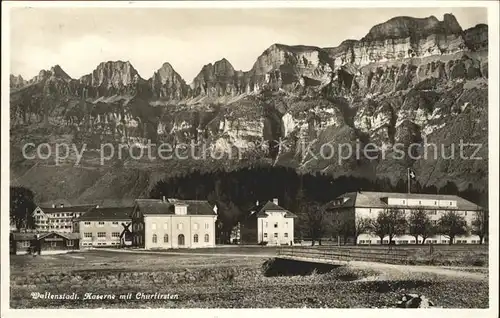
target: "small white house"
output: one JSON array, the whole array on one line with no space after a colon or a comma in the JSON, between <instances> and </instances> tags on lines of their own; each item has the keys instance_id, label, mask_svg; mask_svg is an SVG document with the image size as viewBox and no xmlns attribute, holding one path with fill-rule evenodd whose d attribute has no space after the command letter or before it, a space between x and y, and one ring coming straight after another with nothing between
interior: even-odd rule
<instances>
[{"instance_id":1,"label":"small white house","mask_svg":"<svg viewBox=\"0 0 500 318\"><path fill-rule=\"evenodd\" d=\"M280 245L293 245L294 237L294 220L297 216L279 205L278 204L278 199L273 199L273 202L269 201L262 205L257 204L251 209L250 214L240 225L240 235L242 244L257 244Z\"/></svg>"}]
</instances>

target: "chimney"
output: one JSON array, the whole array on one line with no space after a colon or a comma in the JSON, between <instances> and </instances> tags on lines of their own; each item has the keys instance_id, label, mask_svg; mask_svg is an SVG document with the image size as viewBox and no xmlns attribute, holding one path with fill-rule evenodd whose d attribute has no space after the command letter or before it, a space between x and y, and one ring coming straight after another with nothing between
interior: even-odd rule
<instances>
[{"instance_id":1,"label":"chimney","mask_svg":"<svg viewBox=\"0 0 500 318\"><path fill-rule=\"evenodd\" d=\"M162 196L162 202L166 202L166 197L164 196Z\"/></svg>"},{"instance_id":2,"label":"chimney","mask_svg":"<svg viewBox=\"0 0 500 318\"><path fill-rule=\"evenodd\" d=\"M96 205L96 209L99 208L99 205Z\"/></svg>"},{"instance_id":3,"label":"chimney","mask_svg":"<svg viewBox=\"0 0 500 318\"><path fill-rule=\"evenodd\" d=\"M218 211L218 209L217 205L214 205L213 210L216 215Z\"/></svg>"},{"instance_id":4,"label":"chimney","mask_svg":"<svg viewBox=\"0 0 500 318\"><path fill-rule=\"evenodd\" d=\"M64 208L64 204L60 204L60 208Z\"/></svg>"},{"instance_id":5,"label":"chimney","mask_svg":"<svg viewBox=\"0 0 500 318\"><path fill-rule=\"evenodd\" d=\"M259 200L257 200L255 204L257 206L259 206Z\"/></svg>"},{"instance_id":6,"label":"chimney","mask_svg":"<svg viewBox=\"0 0 500 318\"><path fill-rule=\"evenodd\" d=\"M52 204L52 208L56 208L56 205L54 204Z\"/></svg>"},{"instance_id":7,"label":"chimney","mask_svg":"<svg viewBox=\"0 0 500 318\"><path fill-rule=\"evenodd\" d=\"M279 205L279 203L277 202L279 202L277 198L275 198L274 197L273 202L275 205Z\"/></svg>"}]
</instances>

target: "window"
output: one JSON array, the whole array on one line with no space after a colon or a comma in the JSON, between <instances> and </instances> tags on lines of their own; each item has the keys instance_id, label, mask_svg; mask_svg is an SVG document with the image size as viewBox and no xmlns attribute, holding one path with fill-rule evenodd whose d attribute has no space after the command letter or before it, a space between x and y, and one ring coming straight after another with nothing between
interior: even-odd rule
<instances>
[{"instance_id":1,"label":"window","mask_svg":"<svg viewBox=\"0 0 500 318\"><path fill-rule=\"evenodd\" d=\"M114 226L118 226L118 222L112 222L113 227Z\"/></svg>"},{"instance_id":2,"label":"window","mask_svg":"<svg viewBox=\"0 0 500 318\"><path fill-rule=\"evenodd\" d=\"M101 221L99 223L98 221L98 226L102 227L103 225L104 227L105 222Z\"/></svg>"},{"instance_id":3,"label":"window","mask_svg":"<svg viewBox=\"0 0 500 318\"><path fill-rule=\"evenodd\" d=\"M274 228L278 228L278 224L277 222L274 224Z\"/></svg>"},{"instance_id":4,"label":"window","mask_svg":"<svg viewBox=\"0 0 500 318\"><path fill-rule=\"evenodd\" d=\"M30 241L23 241L22 244L23 247L30 247L31 245Z\"/></svg>"},{"instance_id":5,"label":"window","mask_svg":"<svg viewBox=\"0 0 500 318\"><path fill-rule=\"evenodd\" d=\"M199 227L198 223L194 223L193 226L194 230L198 230Z\"/></svg>"},{"instance_id":6,"label":"window","mask_svg":"<svg viewBox=\"0 0 500 318\"><path fill-rule=\"evenodd\" d=\"M450 200L450 206L452 206L452 202Z\"/></svg>"},{"instance_id":7,"label":"window","mask_svg":"<svg viewBox=\"0 0 500 318\"><path fill-rule=\"evenodd\" d=\"M204 238L204 242L207 243L209 242L209 235L207 234L205 234Z\"/></svg>"},{"instance_id":8,"label":"window","mask_svg":"<svg viewBox=\"0 0 500 318\"><path fill-rule=\"evenodd\" d=\"M164 239L164 243L168 243L169 239L168 234L165 234L164 237L163 241Z\"/></svg>"},{"instance_id":9,"label":"window","mask_svg":"<svg viewBox=\"0 0 500 318\"><path fill-rule=\"evenodd\" d=\"M84 238L92 238L92 233L90 232L85 232L84 234Z\"/></svg>"},{"instance_id":10,"label":"window","mask_svg":"<svg viewBox=\"0 0 500 318\"><path fill-rule=\"evenodd\" d=\"M274 238L278 238L278 233L274 233Z\"/></svg>"},{"instance_id":11,"label":"window","mask_svg":"<svg viewBox=\"0 0 500 318\"><path fill-rule=\"evenodd\" d=\"M193 242L196 243L198 243L198 234L194 234L193 238Z\"/></svg>"},{"instance_id":12,"label":"window","mask_svg":"<svg viewBox=\"0 0 500 318\"><path fill-rule=\"evenodd\" d=\"M177 229L180 230L184 229L183 228L183 223L178 223L177 225Z\"/></svg>"},{"instance_id":13,"label":"window","mask_svg":"<svg viewBox=\"0 0 500 318\"><path fill-rule=\"evenodd\" d=\"M205 229L209 229L209 223L205 223Z\"/></svg>"},{"instance_id":14,"label":"window","mask_svg":"<svg viewBox=\"0 0 500 318\"><path fill-rule=\"evenodd\" d=\"M120 236L120 232L112 232L112 235L110 235L114 238L119 238Z\"/></svg>"},{"instance_id":15,"label":"window","mask_svg":"<svg viewBox=\"0 0 500 318\"><path fill-rule=\"evenodd\" d=\"M404 199L403 201L403 205L407 204L406 203Z\"/></svg>"},{"instance_id":16,"label":"window","mask_svg":"<svg viewBox=\"0 0 500 318\"><path fill-rule=\"evenodd\" d=\"M288 233L284 233L284 237L287 238L288 238Z\"/></svg>"},{"instance_id":17,"label":"window","mask_svg":"<svg viewBox=\"0 0 500 318\"><path fill-rule=\"evenodd\" d=\"M69 248L69 246L74 246L74 241L72 240L68 240L67 239L66 244Z\"/></svg>"},{"instance_id":18,"label":"window","mask_svg":"<svg viewBox=\"0 0 500 318\"><path fill-rule=\"evenodd\" d=\"M288 228L288 222L285 222L285 228Z\"/></svg>"},{"instance_id":19,"label":"window","mask_svg":"<svg viewBox=\"0 0 500 318\"><path fill-rule=\"evenodd\" d=\"M98 238L105 238L106 236L106 232L98 232L97 235Z\"/></svg>"},{"instance_id":20,"label":"window","mask_svg":"<svg viewBox=\"0 0 500 318\"><path fill-rule=\"evenodd\" d=\"M51 247L56 247L57 246L57 242L51 242Z\"/></svg>"},{"instance_id":21,"label":"window","mask_svg":"<svg viewBox=\"0 0 500 318\"><path fill-rule=\"evenodd\" d=\"M166 231L168 228L168 222L166 222L163 224L163 227Z\"/></svg>"},{"instance_id":22,"label":"window","mask_svg":"<svg viewBox=\"0 0 500 318\"><path fill-rule=\"evenodd\" d=\"M155 234L153 234L152 239L152 243L157 243L157 235Z\"/></svg>"},{"instance_id":23,"label":"window","mask_svg":"<svg viewBox=\"0 0 500 318\"><path fill-rule=\"evenodd\" d=\"M264 233L264 238L267 238L268 237L267 233Z\"/></svg>"},{"instance_id":24,"label":"window","mask_svg":"<svg viewBox=\"0 0 500 318\"><path fill-rule=\"evenodd\" d=\"M152 223L151 226L152 230L156 230L156 223Z\"/></svg>"}]
</instances>

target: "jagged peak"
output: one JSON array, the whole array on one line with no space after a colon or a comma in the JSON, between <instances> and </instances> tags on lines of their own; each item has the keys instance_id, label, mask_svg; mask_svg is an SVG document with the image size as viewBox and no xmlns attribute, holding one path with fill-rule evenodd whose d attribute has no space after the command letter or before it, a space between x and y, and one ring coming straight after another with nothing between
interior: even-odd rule
<instances>
[{"instance_id":1,"label":"jagged peak","mask_svg":"<svg viewBox=\"0 0 500 318\"><path fill-rule=\"evenodd\" d=\"M10 74L10 78L14 78L18 79L23 80L23 79L22 75L20 75Z\"/></svg>"},{"instance_id":2,"label":"jagged peak","mask_svg":"<svg viewBox=\"0 0 500 318\"><path fill-rule=\"evenodd\" d=\"M163 70L169 70L174 71L174 69L172 65L168 62L164 62L160 68L159 71L160 69Z\"/></svg>"},{"instance_id":3,"label":"jagged peak","mask_svg":"<svg viewBox=\"0 0 500 318\"><path fill-rule=\"evenodd\" d=\"M225 67L229 67L234 70L234 68L230 62L225 58L222 58L214 63L214 68L220 67L221 66Z\"/></svg>"},{"instance_id":4,"label":"jagged peak","mask_svg":"<svg viewBox=\"0 0 500 318\"><path fill-rule=\"evenodd\" d=\"M129 66L130 68L135 70L135 69L131 63L130 61L117 60L111 61L113 60L107 60L109 61L104 61L98 64L96 68L96 69L105 67L110 66L115 66L113 65L122 66Z\"/></svg>"},{"instance_id":5,"label":"jagged peak","mask_svg":"<svg viewBox=\"0 0 500 318\"><path fill-rule=\"evenodd\" d=\"M282 50L294 53L298 53L306 51L312 51L321 50L320 48L316 46L298 45L287 45L279 43L274 43L262 53L264 54L273 51L278 50Z\"/></svg>"},{"instance_id":6,"label":"jagged peak","mask_svg":"<svg viewBox=\"0 0 500 318\"><path fill-rule=\"evenodd\" d=\"M175 70L172 65L168 62L164 62L160 68L153 74L153 78L157 76L162 79L175 77L182 82L186 82L182 78Z\"/></svg>"},{"instance_id":7,"label":"jagged peak","mask_svg":"<svg viewBox=\"0 0 500 318\"><path fill-rule=\"evenodd\" d=\"M54 77L61 78L67 80L71 80L71 77L64 71L60 65L56 64L50 68L50 71Z\"/></svg>"},{"instance_id":8,"label":"jagged peak","mask_svg":"<svg viewBox=\"0 0 500 318\"><path fill-rule=\"evenodd\" d=\"M432 15L424 18L418 18L406 16L401 16L392 18L382 23L373 26L368 33L362 40L367 41L380 40L394 38L403 38L415 34L422 36L426 36L433 33L440 34L457 34L462 32L462 29L458 23L454 15L448 13L443 16L442 22Z\"/></svg>"}]
</instances>

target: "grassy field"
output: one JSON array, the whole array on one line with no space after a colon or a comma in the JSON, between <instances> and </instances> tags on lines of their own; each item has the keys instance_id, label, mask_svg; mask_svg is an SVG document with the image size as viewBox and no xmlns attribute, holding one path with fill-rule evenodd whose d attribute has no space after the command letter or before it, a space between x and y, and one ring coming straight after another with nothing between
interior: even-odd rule
<instances>
[{"instance_id":1,"label":"grassy field","mask_svg":"<svg viewBox=\"0 0 500 318\"><path fill-rule=\"evenodd\" d=\"M252 307L265 308L284 307L291 308L314 307L349 308L392 307L399 299L401 293L420 293L436 302L436 306L462 308L484 308L488 306L488 280L473 280L465 278L453 278L429 274L408 274L389 270L382 272L370 269L344 267L322 274L315 273L305 276L266 276L262 265L276 252L271 248L239 247L230 251L235 255L246 253L248 257L225 255L221 247L203 252L213 251L213 255L198 255L190 251L180 255L146 253L138 254L94 250L90 251L57 255L27 256L11 256L11 308L193 308L227 308ZM33 298L36 293L78 295L79 299L68 300ZM151 295L158 293L169 299L135 299L138 292ZM85 292L97 295L114 295L115 299L85 299ZM127 295L132 292L130 299L120 299L120 295Z\"/></svg>"}]
</instances>

